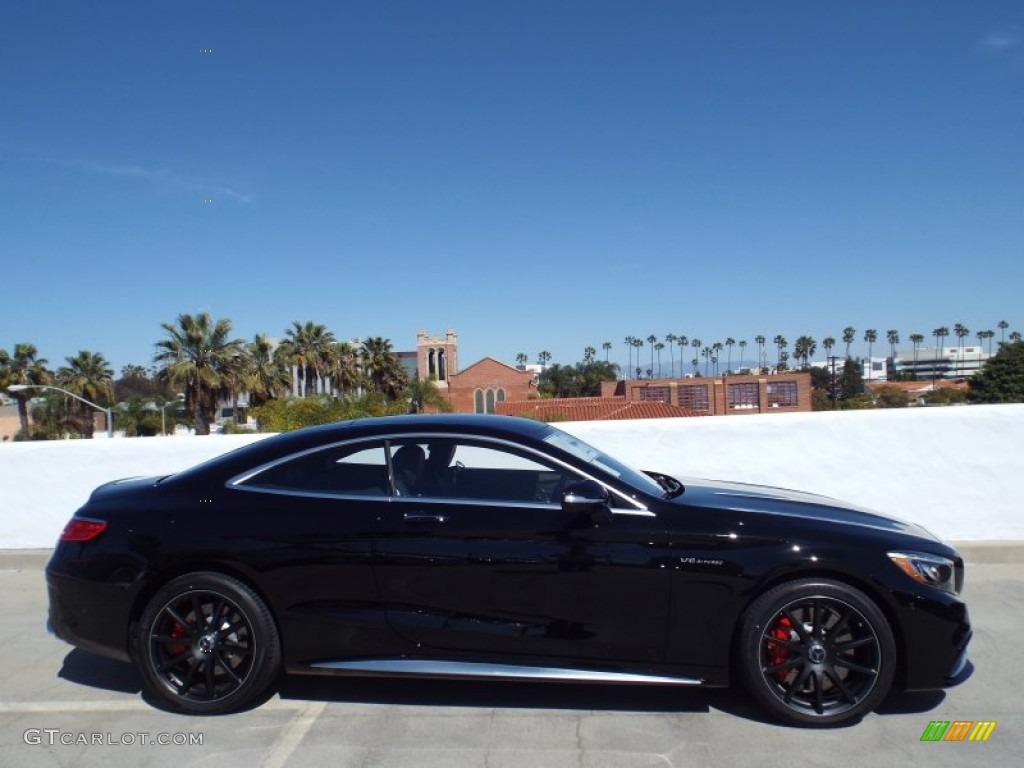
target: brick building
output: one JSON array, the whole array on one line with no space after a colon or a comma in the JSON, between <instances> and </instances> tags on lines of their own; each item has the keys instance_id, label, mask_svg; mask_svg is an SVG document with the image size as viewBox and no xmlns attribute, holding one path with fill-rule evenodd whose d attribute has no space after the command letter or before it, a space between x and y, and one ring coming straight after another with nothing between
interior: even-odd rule
<instances>
[{"instance_id":1,"label":"brick building","mask_svg":"<svg viewBox=\"0 0 1024 768\"><path fill-rule=\"evenodd\" d=\"M516 368L490 357L486 357L462 371L448 374L448 398L453 410L458 413L496 413L498 404L505 401L516 400L525 400L537 394L536 378L532 372Z\"/></svg>"},{"instance_id":2,"label":"brick building","mask_svg":"<svg viewBox=\"0 0 1024 768\"><path fill-rule=\"evenodd\" d=\"M659 402L681 407L698 415L736 415L762 413L811 411L811 378L808 372L786 372L772 375L735 375L716 377L673 379L631 380L603 383L602 397L623 397L630 402Z\"/></svg>"}]
</instances>

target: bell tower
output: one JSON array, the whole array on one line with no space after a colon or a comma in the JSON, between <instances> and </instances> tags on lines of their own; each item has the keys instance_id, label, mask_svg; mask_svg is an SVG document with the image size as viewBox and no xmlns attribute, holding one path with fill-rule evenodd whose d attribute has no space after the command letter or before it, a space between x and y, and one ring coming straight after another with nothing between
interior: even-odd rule
<instances>
[{"instance_id":1,"label":"bell tower","mask_svg":"<svg viewBox=\"0 0 1024 768\"><path fill-rule=\"evenodd\" d=\"M434 380L438 388L447 388L450 376L458 372L457 349L457 334L453 329L448 328L444 337L428 335L426 331L421 329L417 333L417 369L418 377L422 380Z\"/></svg>"}]
</instances>

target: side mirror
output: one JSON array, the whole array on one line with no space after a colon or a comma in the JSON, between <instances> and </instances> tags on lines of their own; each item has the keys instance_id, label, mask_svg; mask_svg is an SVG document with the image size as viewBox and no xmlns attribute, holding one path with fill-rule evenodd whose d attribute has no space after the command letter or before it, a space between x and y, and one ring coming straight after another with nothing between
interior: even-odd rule
<instances>
[{"instance_id":1,"label":"side mirror","mask_svg":"<svg viewBox=\"0 0 1024 768\"><path fill-rule=\"evenodd\" d=\"M608 490L598 482L591 480L583 480L568 485L563 492L562 501L562 507L563 511L589 514L596 521L605 521L610 519L610 498Z\"/></svg>"}]
</instances>

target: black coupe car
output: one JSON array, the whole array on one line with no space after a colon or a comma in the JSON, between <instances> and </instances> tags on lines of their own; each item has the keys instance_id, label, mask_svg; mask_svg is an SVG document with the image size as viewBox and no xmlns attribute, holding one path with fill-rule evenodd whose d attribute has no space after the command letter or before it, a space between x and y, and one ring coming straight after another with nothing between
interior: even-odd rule
<instances>
[{"instance_id":1,"label":"black coupe car","mask_svg":"<svg viewBox=\"0 0 1024 768\"><path fill-rule=\"evenodd\" d=\"M71 645L135 663L150 694L187 713L222 713L251 705L267 695L280 672L347 675L432 676L720 687L737 676L768 711L789 723L831 725L856 719L876 707L891 688L936 689L967 675L968 613L960 597L964 564L957 552L921 528L818 496L765 487L643 474L552 426L509 416L411 416L338 423L268 438L173 476L116 481L99 487L66 526L47 568L50 628Z\"/></svg>"}]
</instances>

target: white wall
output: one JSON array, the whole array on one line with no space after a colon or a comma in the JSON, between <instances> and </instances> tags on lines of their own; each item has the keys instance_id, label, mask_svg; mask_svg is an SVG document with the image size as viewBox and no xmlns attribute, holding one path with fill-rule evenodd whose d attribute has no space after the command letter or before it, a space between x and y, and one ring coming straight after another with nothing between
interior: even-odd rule
<instances>
[{"instance_id":1,"label":"white wall","mask_svg":"<svg viewBox=\"0 0 1024 768\"><path fill-rule=\"evenodd\" d=\"M634 465L680 476L721 478L801 489L846 499L881 512L920 522L937 534L951 540L1024 540L1024 405L1005 405L801 414L777 414L679 419L568 423L557 425ZM69 516L83 503L94 486L119 477L169 474L263 436L210 436L0 444L0 549L51 547Z\"/></svg>"}]
</instances>

